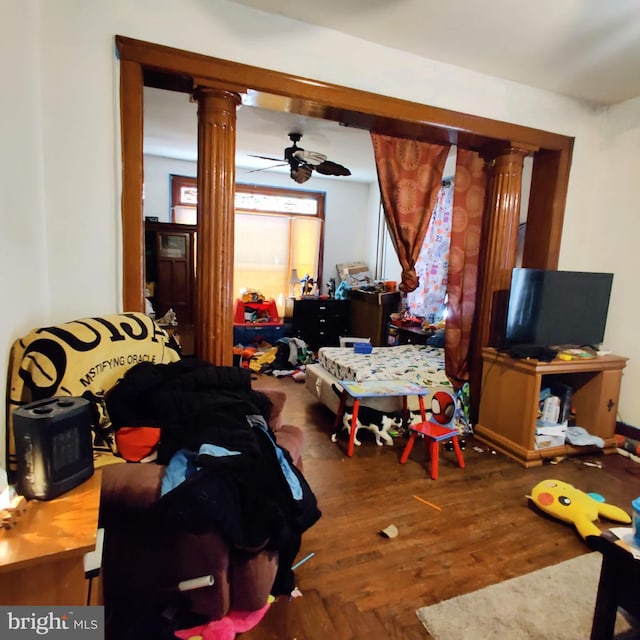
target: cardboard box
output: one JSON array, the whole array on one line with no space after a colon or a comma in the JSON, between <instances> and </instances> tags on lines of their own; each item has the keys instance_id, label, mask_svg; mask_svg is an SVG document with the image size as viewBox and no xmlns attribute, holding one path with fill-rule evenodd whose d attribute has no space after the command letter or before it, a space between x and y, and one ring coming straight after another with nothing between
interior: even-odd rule
<instances>
[{"instance_id":1,"label":"cardboard box","mask_svg":"<svg viewBox=\"0 0 640 640\"><path fill-rule=\"evenodd\" d=\"M535 449L539 450L554 447L563 446L565 443L565 435L564 434L560 435L535 435Z\"/></svg>"}]
</instances>

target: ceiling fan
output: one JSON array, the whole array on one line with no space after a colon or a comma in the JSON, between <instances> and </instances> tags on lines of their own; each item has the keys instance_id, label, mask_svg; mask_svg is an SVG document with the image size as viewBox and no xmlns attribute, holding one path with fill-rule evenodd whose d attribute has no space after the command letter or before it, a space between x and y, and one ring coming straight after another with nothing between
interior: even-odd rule
<instances>
[{"instance_id":1,"label":"ceiling fan","mask_svg":"<svg viewBox=\"0 0 640 640\"><path fill-rule=\"evenodd\" d=\"M311 177L313 170L321 174L335 176L347 176L351 175L350 170L342 165L328 160L326 156L317 152L309 151L297 146L296 143L300 141L302 134L298 132L291 132L288 135L293 145L284 149L284 160L290 165L290 175L292 179L299 183L304 183ZM275 161L281 160L280 158L276 158L258 155L252 155L252 157Z\"/></svg>"}]
</instances>

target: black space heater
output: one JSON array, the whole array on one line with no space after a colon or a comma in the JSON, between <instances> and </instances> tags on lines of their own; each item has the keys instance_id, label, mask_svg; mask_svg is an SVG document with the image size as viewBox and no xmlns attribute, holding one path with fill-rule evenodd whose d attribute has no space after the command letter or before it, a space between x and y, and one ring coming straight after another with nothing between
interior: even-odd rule
<instances>
[{"instance_id":1,"label":"black space heater","mask_svg":"<svg viewBox=\"0 0 640 640\"><path fill-rule=\"evenodd\" d=\"M55 397L33 402L16 409L13 414L13 428L15 439L17 462L16 486L18 493L29 499L50 500L68 491L93 475L94 471L92 441L92 418L90 404L86 399L74 397Z\"/></svg>"}]
</instances>

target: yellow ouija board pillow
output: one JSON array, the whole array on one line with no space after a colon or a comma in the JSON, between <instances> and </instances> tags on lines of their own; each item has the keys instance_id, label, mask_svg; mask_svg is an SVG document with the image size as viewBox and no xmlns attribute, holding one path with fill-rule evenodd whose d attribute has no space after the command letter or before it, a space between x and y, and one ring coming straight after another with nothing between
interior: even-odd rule
<instances>
[{"instance_id":1,"label":"yellow ouija board pillow","mask_svg":"<svg viewBox=\"0 0 640 640\"><path fill-rule=\"evenodd\" d=\"M60 325L36 329L14 342L10 353L9 370L9 390L7 404L7 448L9 469L13 471L16 464L12 420L13 410L31 402L56 396L82 397L90 401L94 408L94 451L115 451L114 439L110 429L110 422L104 406L104 396L131 367L140 362L168 363L180 360L180 354L168 335L149 317L141 313L125 313L77 320Z\"/></svg>"}]
</instances>

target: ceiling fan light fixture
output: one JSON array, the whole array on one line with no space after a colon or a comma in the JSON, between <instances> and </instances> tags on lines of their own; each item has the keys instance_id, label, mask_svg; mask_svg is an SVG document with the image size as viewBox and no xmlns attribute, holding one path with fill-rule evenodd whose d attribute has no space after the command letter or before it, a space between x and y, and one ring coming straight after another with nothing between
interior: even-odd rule
<instances>
[{"instance_id":1,"label":"ceiling fan light fixture","mask_svg":"<svg viewBox=\"0 0 640 640\"><path fill-rule=\"evenodd\" d=\"M296 167L292 167L290 174L291 178L298 183L301 184L309 180L311 176L312 172L312 166L305 164L300 164Z\"/></svg>"}]
</instances>

